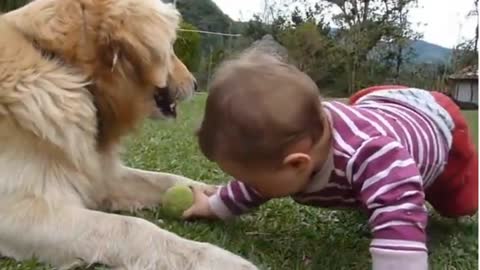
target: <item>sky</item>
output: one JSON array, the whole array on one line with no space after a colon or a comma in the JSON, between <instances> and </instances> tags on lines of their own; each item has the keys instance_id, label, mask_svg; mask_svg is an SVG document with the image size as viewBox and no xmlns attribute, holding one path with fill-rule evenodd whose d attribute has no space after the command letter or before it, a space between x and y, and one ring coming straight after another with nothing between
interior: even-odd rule
<instances>
[{"instance_id":1,"label":"sky","mask_svg":"<svg viewBox=\"0 0 480 270\"><path fill-rule=\"evenodd\" d=\"M473 4L474 0L418 0L418 8L414 8L411 12L410 17L415 29L419 32L423 33L423 40L449 48L451 48L466 38L472 38L475 32L476 18L473 17L467 18L467 14L474 8ZM263 6L264 0L214 0L219 7L234 20L240 20L245 21L251 18L253 14L263 11Z\"/></svg>"}]
</instances>

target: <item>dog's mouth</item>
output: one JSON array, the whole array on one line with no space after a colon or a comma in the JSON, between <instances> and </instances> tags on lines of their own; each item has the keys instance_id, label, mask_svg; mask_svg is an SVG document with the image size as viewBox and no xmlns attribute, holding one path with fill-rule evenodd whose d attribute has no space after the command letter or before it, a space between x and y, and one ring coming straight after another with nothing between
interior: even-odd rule
<instances>
[{"instance_id":1,"label":"dog's mouth","mask_svg":"<svg viewBox=\"0 0 480 270\"><path fill-rule=\"evenodd\" d=\"M176 109L176 103L175 98L172 97L170 93L170 88L169 90L167 86L162 88L157 88L155 89L154 98L156 106L160 112L164 117L171 118L176 118L177 114Z\"/></svg>"}]
</instances>

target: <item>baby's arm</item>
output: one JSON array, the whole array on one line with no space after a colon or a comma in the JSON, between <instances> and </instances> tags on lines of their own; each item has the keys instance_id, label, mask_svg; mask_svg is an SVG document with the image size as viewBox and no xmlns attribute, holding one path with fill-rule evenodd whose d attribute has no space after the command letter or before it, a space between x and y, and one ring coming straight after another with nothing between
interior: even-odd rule
<instances>
[{"instance_id":1,"label":"baby's arm","mask_svg":"<svg viewBox=\"0 0 480 270\"><path fill-rule=\"evenodd\" d=\"M372 256L373 270L428 270L428 257L427 253L425 228L427 221L427 213L425 205L425 199L421 175L415 162L406 149L396 141L385 137L371 138L355 153L347 166L347 175L358 195L358 198L368 210L370 215L369 224L374 238L370 246L370 251Z\"/></svg>"},{"instance_id":2,"label":"baby's arm","mask_svg":"<svg viewBox=\"0 0 480 270\"><path fill-rule=\"evenodd\" d=\"M218 217L222 219L226 219L243 214L259 206L267 201L267 199L262 198L255 190L239 181L234 180L230 182L225 186L220 187L215 194L209 197L209 206L213 213Z\"/></svg>"}]
</instances>

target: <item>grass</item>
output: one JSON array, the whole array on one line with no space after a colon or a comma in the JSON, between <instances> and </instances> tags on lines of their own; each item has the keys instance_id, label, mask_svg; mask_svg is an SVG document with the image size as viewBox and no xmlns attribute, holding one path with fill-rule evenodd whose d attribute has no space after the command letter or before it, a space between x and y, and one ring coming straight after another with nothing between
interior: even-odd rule
<instances>
[{"instance_id":1,"label":"grass","mask_svg":"<svg viewBox=\"0 0 480 270\"><path fill-rule=\"evenodd\" d=\"M310 269L314 270L325 269L370 269L370 258L368 249L370 240L370 234L366 222L367 217L356 211L346 211L326 210L302 206L287 199L268 202L255 212L229 223L215 222L182 222L166 218L158 211L143 211L136 214L155 222L159 226L189 239L210 242L246 257L264 269ZM128 164L139 168L171 172L212 183L220 183L228 179L216 166L203 158L197 148L193 133L200 120L204 103L204 96L198 96L182 105L180 118L175 123L167 122L147 122L137 135L128 139L125 159ZM431 270L469 270L478 268L478 225L477 217L460 222L444 219L432 213L428 229ZM34 261L21 264L10 260L1 260L0 269L24 270L39 269L51 269ZM466 112L476 138L478 112Z\"/></svg>"},{"instance_id":2,"label":"grass","mask_svg":"<svg viewBox=\"0 0 480 270\"><path fill-rule=\"evenodd\" d=\"M469 124L469 127L471 130L472 135L474 139L475 144L478 146L478 111L464 111L464 115L466 118Z\"/></svg>"}]
</instances>

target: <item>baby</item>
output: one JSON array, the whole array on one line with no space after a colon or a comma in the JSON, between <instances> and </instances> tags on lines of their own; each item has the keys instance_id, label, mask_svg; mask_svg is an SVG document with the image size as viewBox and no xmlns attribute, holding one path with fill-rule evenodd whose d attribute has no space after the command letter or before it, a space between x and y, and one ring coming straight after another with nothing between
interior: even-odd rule
<instances>
[{"instance_id":1,"label":"baby","mask_svg":"<svg viewBox=\"0 0 480 270\"><path fill-rule=\"evenodd\" d=\"M458 217L476 214L478 197L478 176L477 153L470 137L466 122L457 106L444 94L399 86L381 86L362 90L352 97L349 105L338 102L322 102L316 85L309 77L295 68L267 55L249 53L223 64L216 74L207 100L204 119L197 135L201 151L224 171L236 179L212 195L195 190L195 204L183 214L185 218L216 218L225 219L245 213L270 199L290 196L298 203L321 207L356 207L366 210L369 215L369 224L373 237L370 248L374 270L426 270L428 266L425 228L427 223L427 201L442 215L448 217Z\"/></svg>"}]
</instances>

